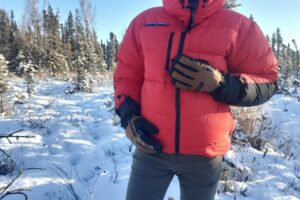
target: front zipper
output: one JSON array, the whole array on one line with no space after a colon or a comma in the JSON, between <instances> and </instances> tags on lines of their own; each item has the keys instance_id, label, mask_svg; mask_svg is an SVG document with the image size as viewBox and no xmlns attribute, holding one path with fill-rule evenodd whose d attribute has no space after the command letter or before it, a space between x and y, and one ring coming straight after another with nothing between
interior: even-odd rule
<instances>
[{"instance_id":1,"label":"front zipper","mask_svg":"<svg viewBox=\"0 0 300 200\"><path fill-rule=\"evenodd\" d=\"M180 153L180 122L181 124L180 117L181 113L180 104L180 89L176 88L176 92L175 96L176 102L175 101L176 110L176 114L175 131L175 153L178 154ZM184 45L186 37L187 31L181 33L180 41L178 51L178 55L182 54L183 53Z\"/></svg>"},{"instance_id":2,"label":"front zipper","mask_svg":"<svg viewBox=\"0 0 300 200\"><path fill-rule=\"evenodd\" d=\"M176 87L176 92L175 97L176 100L175 104L176 108L176 113L175 132L175 153L178 154L180 153L180 119L181 112L180 103L181 90L177 88ZM182 55L184 47L186 37L187 33L191 32L191 31L194 27L194 21L195 13L198 5L198 1L196 7L192 10L191 11L191 15L189 24L186 30L183 32L181 34L179 45L178 52L177 56Z\"/></svg>"},{"instance_id":3,"label":"front zipper","mask_svg":"<svg viewBox=\"0 0 300 200\"><path fill-rule=\"evenodd\" d=\"M169 37L168 44L167 52L166 57L165 69L168 70L169 68L170 61L172 48L173 44L173 42L174 34L176 33L172 32L171 32Z\"/></svg>"}]
</instances>

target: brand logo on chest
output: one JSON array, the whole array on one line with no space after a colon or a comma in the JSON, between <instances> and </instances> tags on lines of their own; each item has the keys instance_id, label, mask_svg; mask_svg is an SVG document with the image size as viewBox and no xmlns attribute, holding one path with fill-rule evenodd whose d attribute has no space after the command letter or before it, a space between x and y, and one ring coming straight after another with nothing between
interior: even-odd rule
<instances>
[{"instance_id":1,"label":"brand logo on chest","mask_svg":"<svg viewBox=\"0 0 300 200\"><path fill-rule=\"evenodd\" d=\"M148 23L145 23L144 26L147 27L166 27L170 25L171 24L160 22L152 22Z\"/></svg>"}]
</instances>

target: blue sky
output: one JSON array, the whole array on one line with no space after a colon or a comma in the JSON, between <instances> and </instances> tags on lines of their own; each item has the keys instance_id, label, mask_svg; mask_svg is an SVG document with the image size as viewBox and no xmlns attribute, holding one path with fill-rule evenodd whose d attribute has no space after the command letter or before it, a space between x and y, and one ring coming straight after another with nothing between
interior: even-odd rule
<instances>
[{"instance_id":1,"label":"blue sky","mask_svg":"<svg viewBox=\"0 0 300 200\"><path fill-rule=\"evenodd\" d=\"M247 16L253 14L255 20L261 27L265 34L271 35L276 29L277 27L281 28L284 40L285 43L290 42L291 39L295 38L300 47L300 28L299 24L300 18L300 0L241 0L239 2L243 4L237 11ZM91 0L92 4L96 7L96 14L95 25L99 38L106 40L108 37L110 31L115 32L119 38L121 38L132 18L142 11L148 8L161 5L162 0ZM72 10L72 11L79 7L79 0L48 0L55 9L59 6L61 18L64 21L68 11ZM25 0L0 0L0 8L3 8L7 10L13 9L16 15L17 21L21 21L22 14L24 13L24 6Z\"/></svg>"}]
</instances>

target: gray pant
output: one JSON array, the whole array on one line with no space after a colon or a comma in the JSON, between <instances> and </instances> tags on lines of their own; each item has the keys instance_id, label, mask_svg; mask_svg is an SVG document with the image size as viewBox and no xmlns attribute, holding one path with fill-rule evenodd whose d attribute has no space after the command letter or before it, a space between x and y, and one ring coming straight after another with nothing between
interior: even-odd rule
<instances>
[{"instance_id":1,"label":"gray pant","mask_svg":"<svg viewBox=\"0 0 300 200\"><path fill-rule=\"evenodd\" d=\"M169 185L174 176L177 175L180 183L180 188L181 200L213 200L215 196L222 168L222 156L211 158L200 156L188 155L166 154L162 153L151 155L142 152L138 150L136 150L133 157L132 169L128 186L126 200L163 200Z\"/></svg>"}]
</instances>

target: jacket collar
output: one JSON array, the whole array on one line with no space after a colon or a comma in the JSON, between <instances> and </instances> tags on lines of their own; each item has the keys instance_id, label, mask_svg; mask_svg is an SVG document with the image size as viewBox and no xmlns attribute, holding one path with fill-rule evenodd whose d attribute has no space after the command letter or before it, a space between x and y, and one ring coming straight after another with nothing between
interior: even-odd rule
<instances>
[{"instance_id":1,"label":"jacket collar","mask_svg":"<svg viewBox=\"0 0 300 200\"><path fill-rule=\"evenodd\" d=\"M226 0L208 0L205 4L203 0L199 0L199 4L195 15L195 24L201 23L204 20L211 15L222 9L224 6L224 1ZM165 12L166 12L170 15L176 18L186 26L188 25L191 13L189 9L185 8L183 8L180 2L180 0L163 0L163 5ZM186 6L188 4L188 0L184 0Z\"/></svg>"}]
</instances>

